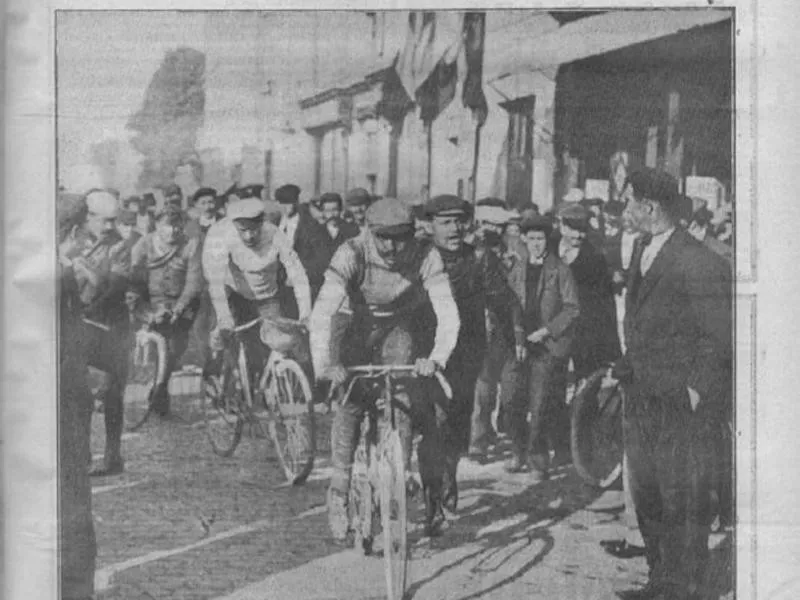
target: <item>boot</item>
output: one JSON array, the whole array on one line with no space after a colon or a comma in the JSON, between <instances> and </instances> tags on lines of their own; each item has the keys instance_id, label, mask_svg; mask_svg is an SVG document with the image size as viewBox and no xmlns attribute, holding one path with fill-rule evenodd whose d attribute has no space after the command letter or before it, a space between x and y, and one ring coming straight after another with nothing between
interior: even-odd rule
<instances>
[{"instance_id":1,"label":"boot","mask_svg":"<svg viewBox=\"0 0 800 600\"><path fill-rule=\"evenodd\" d=\"M425 505L425 526L424 533L426 537L438 537L442 535L443 531L443 527L446 520L442 507L441 492L432 490L430 486L424 487Z\"/></svg>"}]
</instances>

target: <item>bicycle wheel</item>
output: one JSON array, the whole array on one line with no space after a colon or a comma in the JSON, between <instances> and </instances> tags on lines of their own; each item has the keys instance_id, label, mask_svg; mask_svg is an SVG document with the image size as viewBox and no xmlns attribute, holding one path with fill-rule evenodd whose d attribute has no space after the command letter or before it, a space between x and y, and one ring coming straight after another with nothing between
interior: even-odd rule
<instances>
[{"instance_id":1,"label":"bicycle wheel","mask_svg":"<svg viewBox=\"0 0 800 600\"><path fill-rule=\"evenodd\" d=\"M386 582L389 600L402 600L405 593L408 563L406 490L403 444L398 431L388 428L382 437L379 451L379 470L380 507L384 546L384 562Z\"/></svg>"},{"instance_id":2,"label":"bicycle wheel","mask_svg":"<svg viewBox=\"0 0 800 600\"><path fill-rule=\"evenodd\" d=\"M206 433L214 453L223 457L229 457L233 454L241 439L244 422L243 408L245 401L240 379L240 375L235 356L229 350L225 350L221 360L220 370L218 374L205 374L203 382L204 387L203 414Z\"/></svg>"},{"instance_id":3,"label":"bicycle wheel","mask_svg":"<svg viewBox=\"0 0 800 600\"><path fill-rule=\"evenodd\" d=\"M306 376L298 363L290 359L281 359L275 363L271 379L270 397L267 401L272 413L269 425L269 431L287 480L294 485L299 485L305 481L313 468L315 445L313 398L310 385Z\"/></svg>"},{"instance_id":4,"label":"bicycle wheel","mask_svg":"<svg viewBox=\"0 0 800 600\"><path fill-rule=\"evenodd\" d=\"M361 425L361 432L355 454L351 477L350 491L348 501L348 512L350 526L354 536L354 547L365 555L370 555L372 551L378 511L375 505L376 497L372 472L375 468L377 455L375 443L370 443L371 429L369 425L369 416L366 416Z\"/></svg>"},{"instance_id":5,"label":"bicycle wheel","mask_svg":"<svg viewBox=\"0 0 800 600\"><path fill-rule=\"evenodd\" d=\"M622 430L622 387L602 388L602 381L607 369L600 369L591 375L576 393L573 402L571 417L571 447L574 464L578 473L588 484L603 489L609 488L619 480L622 472L623 445Z\"/></svg>"},{"instance_id":6,"label":"bicycle wheel","mask_svg":"<svg viewBox=\"0 0 800 600\"><path fill-rule=\"evenodd\" d=\"M147 421L152 411L159 385L165 377L166 343L163 337L153 332L137 332L134 350L133 369L129 377L128 388L124 402L124 423L128 431L136 431ZM162 391L166 394L166 387Z\"/></svg>"}]
</instances>

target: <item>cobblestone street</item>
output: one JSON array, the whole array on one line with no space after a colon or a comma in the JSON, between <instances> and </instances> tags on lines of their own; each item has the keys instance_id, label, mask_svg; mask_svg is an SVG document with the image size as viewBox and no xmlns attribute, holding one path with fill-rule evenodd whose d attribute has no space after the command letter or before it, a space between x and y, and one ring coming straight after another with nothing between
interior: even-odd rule
<instances>
[{"instance_id":1,"label":"cobblestone street","mask_svg":"<svg viewBox=\"0 0 800 600\"><path fill-rule=\"evenodd\" d=\"M124 475L94 480L93 501L98 545L97 588L101 600L310 599L384 598L382 559L365 557L330 542L323 502L329 472L325 439L329 432L330 416L323 416L318 433L321 447L314 471L305 486L287 486L269 440L245 438L231 459L215 457L199 424L152 418L136 433L126 433L122 443L127 467ZM619 537L622 500L620 491L600 493L585 486L571 468L556 472L549 481L533 485L523 475L511 475L502 470L503 448L496 449L485 465L465 461L461 470L461 503L444 536L430 543L413 534L409 597L417 599L526 598L615 599L614 591L643 583L647 574L644 559L616 560L602 552L599 540ZM714 598L729 598L730 540L720 534L714 537ZM96 459L101 456L103 445L102 413L94 415L92 447Z\"/></svg>"}]
</instances>

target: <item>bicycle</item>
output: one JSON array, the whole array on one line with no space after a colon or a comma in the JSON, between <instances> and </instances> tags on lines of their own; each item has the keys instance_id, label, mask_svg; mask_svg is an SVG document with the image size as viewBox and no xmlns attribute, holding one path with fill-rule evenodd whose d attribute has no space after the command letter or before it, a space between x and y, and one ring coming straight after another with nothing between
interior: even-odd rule
<instances>
[{"instance_id":1,"label":"bicycle","mask_svg":"<svg viewBox=\"0 0 800 600\"><path fill-rule=\"evenodd\" d=\"M601 489L606 489L617 483L621 476L623 459L622 410L624 399L624 391L621 384L617 383L610 387L603 386L603 381L608 369L602 368L596 371L580 385L571 402L571 449L574 465L580 477L588 484Z\"/></svg>"},{"instance_id":2,"label":"bicycle","mask_svg":"<svg viewBox=\"0 0 800 600\"><path fill-rule=\"evenodd\" d=\"M399 376L411 376L415 366L405 365L365 365L349 367L347 371L353 375L340 403L346 403L357 381L368 379L383 379L383 388L376 405L382 412L382 418L378 418L378 410L366 410L361 427L359 442L355 452L348 506L351 529L355 535L355 545L366 555L371 554L379 514L383 535L384 566L389 600L401 600L405 594L408 564L406 476L405 453L396 420L396 402L393 402L393 378ZM442 374L437 371L436 378L448 398L452 398L452 389Z\"/></svg>"},{"instance_id":3,"label":"bicycle","mask_svg":"<svg viewBox=\"0 0 800 600\"><path fill-rule=\"evenodd\" d=\"M286 356L285 351L296 342L298 330L303 327L299 322L288 319L265 319L260 317L233 329L234 337L214 359L219 365L218 373L205 373L204 378L204 402L203 411L206 433L214 453L222 457L231 457L239 445L246 426L253 437L264 437L268 434L272 440L285 476L292 485L299 485L305 481L313 468L315 449L315 414L311 386L305 373L296 361ZM240 335L263 323L276 329L280 335L268 345L272 350L257 382L249 371L246 347Z\"/></svg>"}]
</instances>

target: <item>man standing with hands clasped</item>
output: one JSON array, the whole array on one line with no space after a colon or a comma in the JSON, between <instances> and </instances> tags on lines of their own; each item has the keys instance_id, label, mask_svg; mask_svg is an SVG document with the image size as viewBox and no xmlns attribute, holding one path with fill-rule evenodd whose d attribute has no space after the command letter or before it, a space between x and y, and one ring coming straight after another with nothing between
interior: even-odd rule
<instances>
[{"instance_id":1,"label":"man standing with hands clasped","mask_svg":"<svg viewBox=\"0 0 800 600\"><path fill-rule=\"evenodd\" d=\"M651 168L629 174L623 193L627 217L644 238L632 260L625 319L626 353L613 370L613 376L625 383L626 397L623 418L626 454L630 468L631 490L650 568L649 583L643 589L618 592L622 599L690 600L701 597L707 562L710 519L710 473L714 448L714 434L732 397L732 302L730 269L725 262L676 226L681 203L675 178Z\"/></svg>"}]
</instances>

